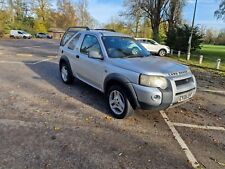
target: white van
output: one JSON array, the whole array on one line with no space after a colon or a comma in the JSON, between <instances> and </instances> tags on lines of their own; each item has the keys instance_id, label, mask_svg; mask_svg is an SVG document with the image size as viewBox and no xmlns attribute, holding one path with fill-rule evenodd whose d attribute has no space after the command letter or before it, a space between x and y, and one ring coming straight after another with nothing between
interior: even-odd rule
<instances>
[{"instance_id":1,"label":"white van","mask_svg":"<svg viewBox=\"0 0 225 169\"><path fill-rule=\"evenodd\" d=\"M32 37L32 35L24 31L20 30L11 30L10 33L10 37L12 38L16 38L31 39Z\"/></svg>"}]
</instances>

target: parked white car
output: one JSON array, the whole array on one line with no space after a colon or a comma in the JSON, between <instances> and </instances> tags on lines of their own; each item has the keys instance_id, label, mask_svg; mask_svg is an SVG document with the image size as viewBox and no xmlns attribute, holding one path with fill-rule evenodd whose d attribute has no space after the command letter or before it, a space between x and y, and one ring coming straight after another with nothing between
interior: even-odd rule
<instances>
[{"instance_id":1,"label":"parked white car","mask_svg":"<svg viewBox=\"0 0 225 169\"><path fill-rule=\"evenodd\" d=\"M162 45L151 39L143 38L136 38L137 41L143 45L146 49L152 53L158 54L160 56L165 56L170 53L170 48L168 46L164 45Z\"/></svg>"},{"instance_id":2,"label":"parked white car","mask_svg":"<svg viewBox=\"0 0 225 169\"><path fill-rule=\"evenodd\" d=\"M11 30L10 33L10 38L16 38L31 39L32 37L32 35L24 31L20 30Z\"/></svg>"}]
</instances>

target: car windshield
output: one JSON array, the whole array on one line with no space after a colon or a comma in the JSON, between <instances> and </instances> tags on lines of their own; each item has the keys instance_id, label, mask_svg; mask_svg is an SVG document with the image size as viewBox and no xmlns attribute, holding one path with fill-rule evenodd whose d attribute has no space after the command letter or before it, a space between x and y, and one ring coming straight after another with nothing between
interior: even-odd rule
<instances>
[{"instance_id":1,"label":"car windshield","mask_svg":"<svg viewBox=\"0 0 225 169\"><path fill-rule=\"evenodd\" d=\"M141 57L145 57L150 56L150 53L138 42L132 38L128 37L110 36L103 36L102 39L109 57L112 58L124 58Z\"/></svg>"}]
</instances>

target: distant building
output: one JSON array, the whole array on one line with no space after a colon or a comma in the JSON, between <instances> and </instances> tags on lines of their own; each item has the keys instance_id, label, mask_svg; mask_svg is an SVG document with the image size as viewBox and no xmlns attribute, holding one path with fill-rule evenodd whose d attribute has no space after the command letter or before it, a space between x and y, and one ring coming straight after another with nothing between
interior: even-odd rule
<instances>
[{"instance_id":1,"label":"distant building","mask_svg":"<svg viewBox=\"0 0 225 169\"><path fill-rule=\"evenodd\" d=\"M60 28L51 28L48 30L49 36L50 34L53 38L54 39L61 39L63 35L65 32L66 31Z\"/></svg>"}]
</instances>

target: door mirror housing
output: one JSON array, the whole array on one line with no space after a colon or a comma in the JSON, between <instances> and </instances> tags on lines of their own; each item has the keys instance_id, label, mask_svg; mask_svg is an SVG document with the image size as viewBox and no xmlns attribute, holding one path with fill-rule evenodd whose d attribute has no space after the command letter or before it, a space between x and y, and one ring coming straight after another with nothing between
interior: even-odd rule
<instances>
[{"instance_id":1,"label":"door mirror housing","mask_svg":"<svg viewBox=\"0 0 225 169\"><path fill-rule=\"evenodd\" d=\"M98 59L103 60L103 56L97 51L90 51L88 54L89 58Z\"/></svg>"}]
</instances>

